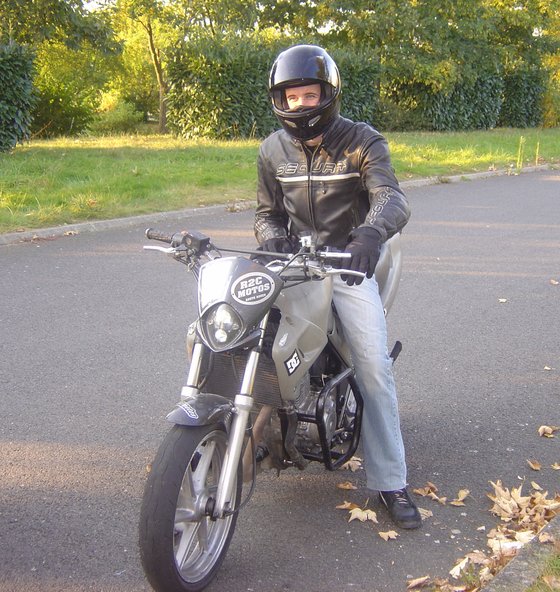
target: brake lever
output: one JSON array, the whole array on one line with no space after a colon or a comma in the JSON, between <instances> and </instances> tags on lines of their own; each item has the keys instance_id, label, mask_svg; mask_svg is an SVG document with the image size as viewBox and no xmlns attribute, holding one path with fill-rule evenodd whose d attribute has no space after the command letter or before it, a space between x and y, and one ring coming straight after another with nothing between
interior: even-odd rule
<instances>
[{"instance_id":1,"label":"brake lever","mask_svg":"<svg viewBox=\"0 0 560 592\"><path fill-rule=\"evenodd\" d=\"M149 245L146 245L142 247L145 250L153 250L162 252L168 254L172 254L176 252L176 248L174 247L165 247Z\"/></svg>"}]
</instances>

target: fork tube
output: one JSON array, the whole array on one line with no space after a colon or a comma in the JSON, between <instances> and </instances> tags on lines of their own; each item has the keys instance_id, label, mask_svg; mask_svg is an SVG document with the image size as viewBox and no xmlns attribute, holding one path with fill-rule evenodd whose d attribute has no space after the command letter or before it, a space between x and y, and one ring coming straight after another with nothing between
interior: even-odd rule
<instances>
[{"instance_id":1,"label":"fork tube","mask_svg":"<svg viewBox=\"0 0 560 592\"><path fill-rule=\"evenodd\" d=\"M191 363L190 364L186 381L186 385L182 387L181 394L181 400L191 395L197 395L199 391L198 386L197 388L202 359L202 355L204 350L202 343L195 343L193 347Z\"/></svg>"},{"instance_id":2,"label":"fork tube","mask_svg":"<svg viewBox=\"0 0 560 592\"><path fill-rule=\"evenodd\" d=\"M232 511L236 508L231 507L231 503L238 466L241 461L241 453L247 426L249 422L250 414L253 404L252 392L268 319L268 313L259 324L260 334L258 345L250 353L244 373L240 393L235 396L234 403L234 416L229 435L229 439L224 461L224 466L220 476L216 502L213 515L216 518L223 517L226 511Z\"/></svg>"}]
</instances>

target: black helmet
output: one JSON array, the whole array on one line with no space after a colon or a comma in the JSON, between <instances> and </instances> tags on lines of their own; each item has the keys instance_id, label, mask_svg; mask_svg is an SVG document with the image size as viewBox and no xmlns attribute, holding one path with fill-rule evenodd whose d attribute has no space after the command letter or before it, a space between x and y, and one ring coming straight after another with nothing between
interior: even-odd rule
<instances>
[{"instance_id":1,"label":"black helmet","mask_svg":"<svg viewBox=\"0 0 560 592\"><path fill-rule=\"evenodd\" d=\"M278 56L271 69L269 80L269 91L271 98L273 110L285 130L292 136L301 140L308 140L321 135L338 115L340 110L340 93L341 85L339 72L336 63L324 49L313 45L296 45L284 51ZM321 87L321 97L319 106L293 111L288 109L285 93L285 89L293 87L310 85L318 83Z\"/></svg>"}]
</instances>

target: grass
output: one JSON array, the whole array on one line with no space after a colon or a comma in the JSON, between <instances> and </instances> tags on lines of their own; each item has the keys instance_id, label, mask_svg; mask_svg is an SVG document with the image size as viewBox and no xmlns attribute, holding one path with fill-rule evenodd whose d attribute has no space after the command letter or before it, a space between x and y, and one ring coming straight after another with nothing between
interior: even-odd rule
<instances>
[{"instance_id":1,"label":"grass","mask_svg":"<svg viewBox=\"0 0 560 592\"><path fill-rule=\"evenodd\" d=\"M17 147L12 154L0 154L0 232L39 228L96 219L104 219L230 202L255 199L258 141L219 142L215 141L187 141L169 136L135 136L38 140ZM446 176L529 165L560 162L560 129L528 130L499 129L484 132L444 133L401 133L387 134L396 173L401 181L426 176Z\"/></svg>"},{"instance_id":2,"label":"grass","mask_svg":"<svg viewBox=\"0 0 560 592\"><path fill-rule=\"evenodd\" d=\"M546 562L537 581L528 588L525 592L551 592L554 590L560 590L560 549L557 544L558 549L554 554L547 558Z\"/></svg>"}]
</instances>

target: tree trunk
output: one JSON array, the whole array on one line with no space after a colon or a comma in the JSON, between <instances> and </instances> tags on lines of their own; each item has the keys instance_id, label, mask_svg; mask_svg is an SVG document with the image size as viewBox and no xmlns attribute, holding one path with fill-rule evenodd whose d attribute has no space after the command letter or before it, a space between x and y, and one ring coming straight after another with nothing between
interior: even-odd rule
<instances>
[{"instance_id":1,"label":"tree trunk","mask_svg":"<svg viewBox=\"0 0 560 592\"><path fill-rule=\"evenodd\" d=\"M159 90L159 133L166 133L167 129L166 125L167 121L166 96L167 90L167 85L165 80L160 56L160 52L155 43L151 21L149 20L144 26L148 35L149 48L157 79Z\"/></svg>"}]
</instances>

